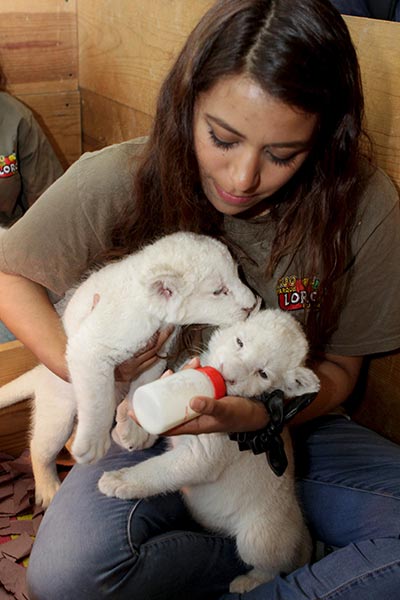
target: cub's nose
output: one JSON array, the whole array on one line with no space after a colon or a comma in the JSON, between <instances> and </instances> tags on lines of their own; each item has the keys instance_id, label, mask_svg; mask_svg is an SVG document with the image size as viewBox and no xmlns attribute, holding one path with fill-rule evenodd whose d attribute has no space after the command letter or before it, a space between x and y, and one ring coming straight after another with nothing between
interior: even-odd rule
<instances>
[{"instance_id":1,"label":"cub's nose","mask_svg":"<svg viewBox=\"0 0 400 600\"><path fill-rule=\"evenodd\" d=\"M241 309L245 312L247 319L252 313L257 314L260 308L262 300L261 297L257 296L256 295L256 300L254 304L250 307Z\"/></svg>"}]
</instances>

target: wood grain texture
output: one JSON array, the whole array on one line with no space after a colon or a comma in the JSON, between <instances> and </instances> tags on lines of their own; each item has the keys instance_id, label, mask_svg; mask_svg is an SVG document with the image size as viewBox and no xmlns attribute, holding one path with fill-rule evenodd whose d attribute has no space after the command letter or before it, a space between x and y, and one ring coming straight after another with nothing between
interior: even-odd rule
<instances>
[{"instance_id":1,"label":"wood grain texture","mask_svg":"<svg viewBox=\"0 0 400 600\"><path fill-rule=\"evenodd\" d=\"M0 345L0 385L3 385L35 366L39 363L32 352L25 347L18 341L13 341L1 344Z\"/></svg>"},{"instance_id":2,"label":"wood grain texture","mask_svg":"<svg viewBox=\"0 0 400 600\"><path fill-rule=\"evenodd\" d=\"M77 89L78 67L76 0L42 0L31 2L24 0L13 0L13 2L0 2L0 60L6 76L8 90L13 93L45 93Z\"/></svg>"},{"instance_id":3,"label":"wood grain texture","mask_svg":"<svg viewBox=\"0 0 400 600\"><path fill-rule=\"evenodd\" d=\"M138 0L86 0L79 3L78 17L80 86L91 91L150 116L154 115L155 99L162 81L188 34L200 17L211 4L211 0L149 0L145 2Z\"/></svg>"},{"instance_id":4,"label":"wood grain texture","mask_svg":"<svg viewBox=\"0 0 400 600\"><path fill-rule=\"evenodd\" d=\"M365 97L366 118L365 122L366 128L374 143L377 163L390 176L400 190L400 23L391 22L357 17L345 17L348 26L357 52L360 64Z\"/></svg>"},{"instance_id":5,"label":"wood grain texture","mask_svg":"<svg viewBox=\"0 0 400 600\"><path fill-rule=\"evenodd\" d=\"M46 134L61 162L65 168L78 159L82 152L81 135L81 118L80 95L80 91L66 91L66 92L39 94L21 94L16 96L31 109L40 125Z\"/></svg>"},{"instance_id":6,"label":"wood grain texture","mask_svg":"<svg viewBox=\"0 0 400 600\"><path fill-rule=\"evenodd\" d=\"M31 407L31 401L27 400L0 410L0 451L7 453L13 456L18 456L28 445L28 437ZM19 342L17 341L0 344L0 385L3 385L9 381L17 377L37 364L37 360L32 353Z\"/></svg>"},{"instance_id":7,"label":"wood grain texture","mask_svg":"<svg viewBox=\"0 0 400 600\"><path fill-rule=\"evenodd\" d=\"M147 114L141 112L110 99L85 89L81 89L82 109L82 130L83 134L82 145L83 151L93 151L108 145L116 143L136 137L148 134L151 126L152 118Z\"/></svg>"},{"instance_id":8,"label":"wood grain texture","mask_svg":"<svg viewBox=\"0 0 400 600\"><path fill-rule=\"evenodd\" d=\"M358 422L370 428L395 442L400 444L400 351L388 355L374 358L369 363L365 392L362 400L357 407L352 417Z\"/></svg>"}]
</instances>

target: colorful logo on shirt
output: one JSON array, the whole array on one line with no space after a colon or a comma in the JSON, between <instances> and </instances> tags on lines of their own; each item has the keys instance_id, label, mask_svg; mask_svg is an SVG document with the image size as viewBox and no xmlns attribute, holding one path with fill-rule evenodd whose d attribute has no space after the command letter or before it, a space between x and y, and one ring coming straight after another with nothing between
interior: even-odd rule
<instances>
[{"instance_id":1,"label":"colorful logo on shirt","mask_svg":"<svg viewBox=\"0 0 400 600\"><path fill-rule=\"evenodd\" d=\"M315 276L311 277L300 278L295 275L282 277L278 281L276 290L278 297L279 306L282 310L293 311L319 307L318 298L318 289L321 281Z\"/></svg>"},{"instance_id":2,"label":"colorful logo on shirt","mask_svg":"<svg viewBox=\"0 0 400 600\"><path fill-rule=\"evenodd\" d=\"M13 153L7 156L0 154L0 178L5 178L10 177L14 175L18 172L18 166L16 154Z\"/></svg>"}]
</instances>

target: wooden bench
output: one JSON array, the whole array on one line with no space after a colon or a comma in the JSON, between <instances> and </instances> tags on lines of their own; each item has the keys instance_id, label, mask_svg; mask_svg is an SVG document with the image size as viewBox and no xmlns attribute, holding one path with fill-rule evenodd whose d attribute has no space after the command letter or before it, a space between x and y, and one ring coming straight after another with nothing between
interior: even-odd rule
<instances>
[{"instance_id":1,"label":"wooden bench","mask_svg":"<svg viewBox=\"0 0 400 600\"><path fill-rule=\"evenodd\" d=\"M0 413L0 451L14 456L18 456L28 444L28 434L31 406L31 400L26 400L1 410ZM18 341L9 342L0 345L0 386L14 379L37 364L37 360L35 356Z\"/></svg>"}]
</instances>

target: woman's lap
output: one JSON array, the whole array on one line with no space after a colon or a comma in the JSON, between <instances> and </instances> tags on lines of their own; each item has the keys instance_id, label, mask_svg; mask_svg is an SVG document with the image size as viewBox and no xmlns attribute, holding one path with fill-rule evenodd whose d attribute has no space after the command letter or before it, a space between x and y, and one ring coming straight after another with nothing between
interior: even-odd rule
<instances>
[{"instance_id":1,"label":"woman's lap","mask_svg":"<svg viewBox=\"0 0 400 600\"><path fill-rule=\"evenodd\" d=\"M360 426L343 416L328 416L308 428L303 435L308 440L305 447L306 453L299 469L299 495L315 537L328 545L343 546L355 541L380 537L398 536L400 532L400 447L368 429ZM385 510L380 514L381 506Z\"/></svg>"},{"instance_id":2,"label":"woman's lap","mask_svg":"<svg viewBox=\"0 0 400 600\"><path fill-rule=\"evenodd\" d=\"M138 501L124 501L102 495L97 488L97 481L104 471L128 466L162 451L162 443L144 452L131 453L122 452L114 445L105 459L92 466L76 466L66 478L45 515L32 551L28 573L31 600L99 600L103 598L117 598L121 600L150 600L163 597L180 600L203 598L205 590L208 598L218 598L243 566L239 566L233 541L203 531L191 518L179 494L170 494Z\"/></svg>"},{"instance_id":3,"label":"woman's lap","mask_svg":"<svg viewBox=\"0 0 400 600\"><path fill-rule=\"evenodd\" d=\"M105 459L96 465L75 467L67 477L43 520L32 554L28 575L31 591L31 600L88 600L106 598L138 600L217 598L227 591L228 583L244 568L235 556L233 541L203 532L191 519L178 493L136 502L128 502L104 497L97 489L97 481L103 471L121 467L163 450L159 447L141 453L127 454L114 448ZM312 591L317 584L326 596L343 585L345 574L362 573L365 581L375 575L374 558L390 580L390 569L394 567L398 579L400 575L400 566L389 566L388 554L394 562L400 561L400 448L341 417L322 419L308 435L307 448L308 465L299 486L306 515L315 536L329 545L349 546L331 554L311 567L300 569L294 576L280 578L250 594L245 594L242 599L316 598ZM388 584L384 582L387 600L391 600ZM369 591L368 599L382 598ZM347 598L339 593L328 597ZM234 599L236 595L226 594L226 599Z\"/></svg>"}]
</instances>

